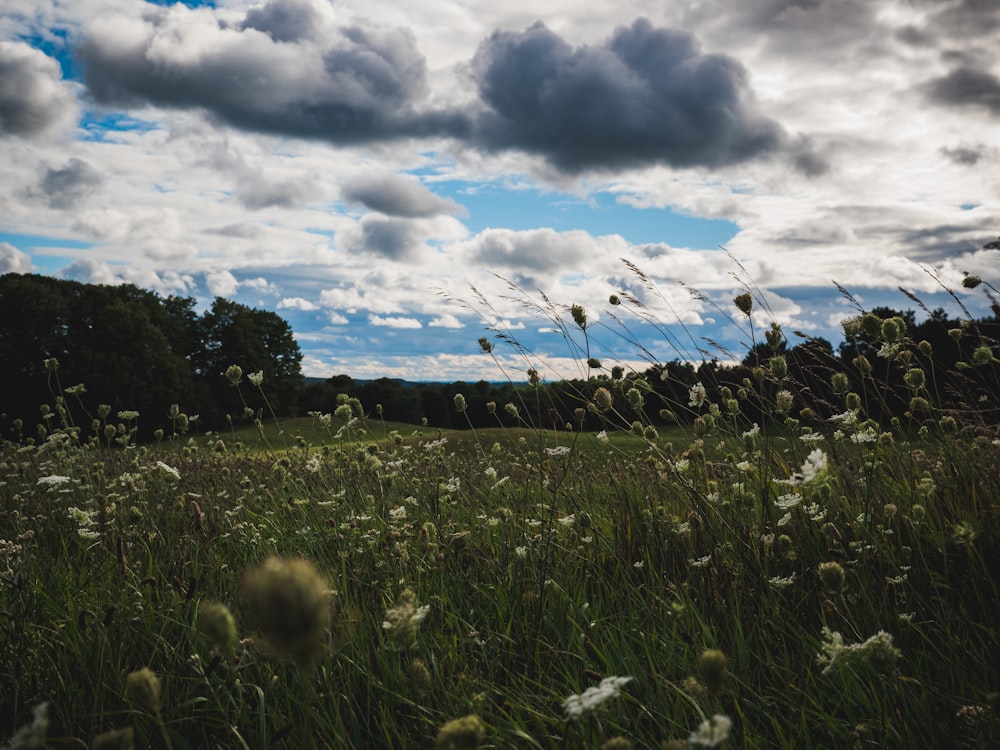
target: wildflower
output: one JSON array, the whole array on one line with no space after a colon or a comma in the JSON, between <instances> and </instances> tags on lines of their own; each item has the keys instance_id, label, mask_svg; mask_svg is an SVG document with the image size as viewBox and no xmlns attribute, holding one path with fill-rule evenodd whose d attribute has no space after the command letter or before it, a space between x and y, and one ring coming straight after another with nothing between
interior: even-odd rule
<instances>
[{"instance_id":1,"label":"wildflower","mask_svg":"<svg viewBox=\"0 0 1000 750\"><path fill-rule=\"evenodd\" d=\"M161 461L157 461L157 467L163 471L164 473L168 474L176 479L180 479L180 474L178 470Z\"/></svg>"},{"instance_id":2,"label":"wildflower","mask_svg":"<svg viewBox=\"0 0 1000 750\"><path fill-rule=\"evenodd\" d=\"M12 750L42 750L47 747L46 737L49 727L49 720L48 716L49 702L44 702L34 706L32 722L22 727L11 737L10 742L6 747Z\"/></svg>"},{"instance_id":3,"label":"wildflower","mask_svg":"<svg viewBox=\"0 0 1000 750\"><path fill-rule=\"evenodd\" d=\"M401 505L397 507L389 510L389 517L391 521L398 522L406 519L407 515L407 510L405 506Z\"/></svg>"},{"instance_id":4,"label":"wildflower","mask_svg":"<svg viewBox=\"0 0 1000 750\"><path fill-rule=\"evenodd\" d=\"M537 386L540 382L541 378L539 372L534 368L529 368L526 373L528 378L529 384L533 386Z\"/></svg>"},{"instance_id":5,"label":"wildflower","mask_svg":"<svg viewBox=\"0 0 1000 750\"><path fill-rule=\"evenodd\" d=\"M474 750L482 745L486 738L486 727L478 716L471 714L464 717L450 721L439 728L434 747L438 750Z\"/></svg>"},{"instance_id":6,"label":"wildflower","mask_svg":"<svg viewBox=\"0 0 1000 750\"><path fill-rule=\"evenodd\" d=\"M728 739L732 725L732 721L727 715L715 714L709 719L702 721L698 729L689 736L688 740L689 744L707 747L716 747Z\"/></svg>"},{"instance_id":7,"label":"wildflower","mask_svg":"<svg viewBox=\"0 0 1000 750\"><path fill-rule=\"evenodd\" d=\"M769 584L779 589L787 588L793 584L796 579L796 574L792 573L791 575L783 577L779 576L776 576L769 579Z\"/></svg>"},{"instance_id":8,"label":"wildflower","mask_svg":"<svg viewBox=\"0 0 1000 750\"><path fill-rule=\"evenodd\" d=\"M775 397L775 401L778 412L784 414L790 410L794 403L794 398L791 392L783 389L778 392Z\"/></svg>"},{"instance_id":9,"label":"wildflower","mask_svg":"<svg viewBox=\"0 0 1000 750\"><path fill-rule=\"evenodd\" d=\"M828 561L820 564L818 570L821 581L830 593L835 594L839 593L844 587L846 578L844 569L837 561Z\"/></svg>"},{"instance_id":10,"label":"wildflower","mask_svg":"<svg viewBox=\"0 0 1000 750\"><path fill-rule=\"evenodd\" d=\"M598 441L604 444L607 444L609 440L607 433L604 429L595 435L595 436Z\"/></svg>"},{"instance_id":11,"label":"wildflower","mask_svg":"<svg viewBox=\"0 0 1000 750\"><path fill-rule=\"evenodd\" d=\"M505 404L504 409L506 413L516 419L519 417L519 410L517 406L513 403L509 403Z\"/></svg>"},{"instance_id":12,"label":"wildflower","mask_svg":"<svg viewBox=\"0 0 1000 750\"><path fill-rule=\"evenodd\" d=\"M753 305L753 300L749 292L745 292L736 296L733 300L733 304L745 315L749 317L751 313Z\"/></svg>"},{"instance_id":13,"label":"wildflower","mask_svg":"<svg viewBox=\"0 0 1000 750\"><path fill-rule=\"evenodd\" d=\"M202 635L216 648L225 653L231 653L238 637L237 629L234 617L228 607L219 602L202 601L198 608L197 623L198 632Z\"/></svg>"},{"instance_id":14,"label":"wildflower","mask_svg":"<svg viewBox=\"0 0 1000 750\"><path fill-rule=\"evenodd\" d=\"M776 355L770 359L770 368L772 376L778 380L782 380L787 376L788 370L787 361L784 356Z\"/></svg>"},{"instance_id":15,"label":"wildflower","mask_svg":"<svg viewBox=\"0 0 1000 750\"><path fill-rule=\"evenodd\" d=\"M249 373L247 376L248 381L253 385L259 388L263 382L264 376L262 371L256 371L258 372Z\"/></svg>"},{"instance_id":16,"label":"wildflower","mask_svg":"<svg viewBox=\"0 0 1000 750\"><path fill-rule=\"evenodd\" d=\"M919 390L925 385L925 374L923 370L919 368L910 368L904 375L904 382L906 385L914 390Z\"/></svg>"},{"instance_id":17,"label":"wildflower","mask_svg":"<svg viewBox=\"0 0 1000 750\"><path fill-rule=\"evenodd\" d=\"M586 712L595 710L612 698L619 696L621 687L631 681L633 677L619 677L611 676L603 679L599 685L588 688L581 694L570 696L563 702L563 706L567 720L578 718Z\"/></svg>"},{"instance_id":18,"label":"wildflower","mask_svg":"<svg viewBox=\"0 0 1000 750\"><path fill-rule=\"evenodd\" d=\"M563 456L568 454L571 450L569 446L557 446L550 448L545 448L546 454L553 457Z\"/></svg>"},{"instance_id":19,"label":"wildflower","mask_svg":"<svg viewBox=\"0 0 1000 750\"><path fill-rule=\"evenodd\" d=\"M426 617L430 609L429 605L418 606L416 595L411 589L407 588L401 592L395 606L386 610L385 618L382 624L383 629L390 631L395 639L406 646L415 642L417 630L420 624Z\"/></svg>"},{"instance_id":20,"label":"wildflower","mask_svg":"<svg viewBox=\"0 0 1000 750\"><path fill-rule=\"evenodd\" d=\"M963 277L962 283L963 287L970 289L974 289L982 283L981 277L977 275L973 274L968 274Z\"/></svg>"},{"instance_id":21,"label":"wildflower","mask_svg":"<svg viewBox=\"0 0 1000 750\"><path fill-rule=\"evenodd\" d=\"M598 358L592 357L587 359L587 364L590 369L601 369L603 366L602 361Z\"/></svg>"},{"instance_id":22,"label":"wildflower","mask_svg":"<svg viewBox=\"0 0 1000 750\"><path fill-rule=\"evenodd\" d=\"M127 728L107 731L94 737L91 743L91 750L134 750L134 729L130 727Z\"/></svg>"},{"instance_id":23,"label":"wildflower","mask_svg":"<svg viewBox=\"0 0 1000 750\"><path fill-rule=\"evenodd\" d=\"M993 356L992 349L988 346L984 345L978 347L973 351L972 360L973 365L980 366L986 365L993 361Z\"/></svg>"},{"instance_id":24,"label":"wildflower","mask_svg":"<svg viewBox=\"0 0 1000 750\"><path fill-rule=\"evenodd\" d=\"M571 315L574 321L580 329L585 329L587 326L587 315L584 308L579 305L575 304L571 306Z\"/></svg>"},{"instance_id":25,"label":"wildflower","mask_svg":"<svg viewBox=\"0 0 1000 750\"><path fill-rule=\"evenodd\" d=\"M821 645L822 652L817 656L817 662L824 667L822 673L827 674L835 668L858 663L868 663L881 672L888 672L893 669L901 653L892 643L892 636L883 630L859 644L845 645L842 635L824 626L822 632L824 641Z\"/></svg>"},{"instance_id":26,"label":"wildflower","mask_svg":"<svg viewBox=\"0 0 1000 750\"><path fill-rule=\"evenodd\" d=\"M594 392L593 401L599 412L606 412L612 408L613 404L613 397L611 393L607 388L600 387Z\"/></svg>"},{"instance_id":27,"label":"wildflower","mask_svg":"<svg viewBox=\"0 0 1000 750\"><path fill-rule=\"evenodd\" d=\"M710 695L718 695L723 688L727 673L728 661L725 653L717 649L706 649L700 654L698 662L699 674Z\"/></svg>"},{"instance_id":28,"label":"wildflower","mask_svg":"<svg viewBox=\"0 0 1000 750\"><path fill-rule=\"evenodd\" d=\"M467 407L466 400L462 393L456 393L453 400L456 411L461 412L459 413L465 412Z\"/></svg>"},{"instance_id":29,"label":"wildflower","mask_svg":"<svg viewBox=\"0 0 1000 750\"><path fill-rule=\"evenodd\" d=\"M572 526L576 521L575 514L571 514L557 519L557 521L560 525L568 527Z\"/></svg>"},{"instance_id":30,"label":"wildflower","mask_svg":"<svg viewBox=\"0 0 1000 750\"><path fill-rule=\"evenodd\" d=\"M285 650L300 664L308 664L322 647L330 621L331 610L327 585L312 563L303 559L285 560L272 556L261 567L243 574L242 591L264 634L277 646Z\"/></svg>"},{"instance_id":31,"label":"wildflower","mask_svg":"<svg viewBox=\"0 0 1000 750\"><path fill-rule=\"evenodd\" d=\"M225 372L225 377L229 380L231 384L236 385L242 380L243 373L242 368L234 364L228 367Z\"/></svg>"},{"instance_id":32,"label":"wildflower","mask_svg":"<svg viewBox=\"0 0 1000 750\"><path fill-rule=\"evenodd\" d=\"M51 487L60 485L71 481L69 477L60 475L47 475L49 476L42 477L37 480L37 485L42 485Z\"/></svg>"},{"instance_id":33,"label":"wildflower","mask_svg":"<svg viewBox=\"0 0 1000 750\"><path fill-rule=\"evenodd\" d=\"M131 703L155 716L159 716L162 690L161 682L155 673L147 667L127 674L126 681L126 696Z\"/></svg>"},{"instance_id":34,"label":"wildflower","mask_svg":"<svg viewBox=\"0 0 1000 750\"><path fill-rule=\"evenodd\" d=\"M493 343L486 337L480 337L478 341L480 348L483 352L488 354L493 351Z\"/></svg>"},{"instance_id":35,"label":"wildflower","mask_svg":"<svg viewBox=\"0 0 1000 750\"><path fill-rule=\"evenodd\" d=\"M820 448L816 448L809 453L799 472L793 474L788 483L794 485L809 483L815 479L826 470L828 464L828 460L824 451Z\"/></svg>"}]
</instances>

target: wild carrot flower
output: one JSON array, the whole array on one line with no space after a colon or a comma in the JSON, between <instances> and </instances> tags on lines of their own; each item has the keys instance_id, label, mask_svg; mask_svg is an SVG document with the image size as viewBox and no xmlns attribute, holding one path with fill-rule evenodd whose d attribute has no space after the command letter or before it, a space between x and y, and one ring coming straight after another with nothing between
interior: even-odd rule
<instances>
[{"instance_id":1,"label":"wild carrot flower","mask_svg":"<svg viewBox=\"0 0 1000 750\"><path fill-rule=\"evenodd\" d=\"M607 388L599 387L594 393L593 401L598 411L605 412L611 409L613 405L613 397L611 393Z\"/></svg>"},{"instance_id":2,"label":"wild carrot flower","mask_svg":"<svg viewBox=\"0 0 1000 750\"><path fill-rule=\"evenodd\" d=\"M861 643L846 646L842 635L824 626L822 632L824 641L821 645L821 652L817 657L817 661L823 668L822 673L827 674L835 668L866 662L881 672L891 672L902 653L893 644L891 635L882 630Z\"/></svg>"},{"instance_id":3,"label":"wild carrot flower","mask_svg":"<svg viewBox=\"0 0 1000 750\"><path fill-rule=\"evenodd\" d=\"M709 719L702 721L697 730L690 735L688 740L690 744L705 747L715 747L723 743L729 738L732 722L728 715L716 714Z\"/></svg>"},{"instance_id":4,"label":"wild carrot flower","mask_svg":"<svg viewBox=\"0 0 1000 750\"><path fill-rule=\"evenodd\" d=\"M253 385L257 387L261 387L264 377L263 371L258 371L247 374L248 381Z\"/></svg>"},{"instance_id":5,"label":"wild carrot flower","mask_svg":"<svg viewBox=\"0 0 1000 750\"><path fill-rule=\"evenodd\" d=\"M411 645L416 639L417 630L420 624L426 617L430 610L430 605L419 605L415 593L408 587L401 592L395 606L386 610L382 627L391 633L394 638L402 645Z\"/></svg>"},{"instance_id":6,"label":"wild carrot flower","mask_svg":"<svg viewBox=\"0 0 1000 750\"><path fill-rule=\"evenodd\" d=\"M621 687L633 679L632 677L621 677L611 676L603 679L599 685L588 688L581 694L569 696L563 703L566 720L578 718L587 712L595 710L611 699L620 695Z\"/></svg>"},{"instance_id":7,"label":"wild carrot flower","mask_svg":"<svg viewBox=\"0 0 1000 750\"><path fill-rule=\"evenodd\" d=\"M12 750L44 750L47 746L47 734L49 727L49 720L48 716L49 702L44 702L35 706L33 710L33 719L31 723L23 726L11 737L10 742L6 747Z\"/></svg>"},{"instance_id":8,"label":"wild carrot flower","mask_svg":"<svg viewBox=\"0 0 1000 750\"><path fill-rule=\"evenodd\" d=\"M702 406L706 398L707 394L705 386L700 382L694 384L689 391L689 406L695 407L697 408Z\"/></svg>"}]
</instances>

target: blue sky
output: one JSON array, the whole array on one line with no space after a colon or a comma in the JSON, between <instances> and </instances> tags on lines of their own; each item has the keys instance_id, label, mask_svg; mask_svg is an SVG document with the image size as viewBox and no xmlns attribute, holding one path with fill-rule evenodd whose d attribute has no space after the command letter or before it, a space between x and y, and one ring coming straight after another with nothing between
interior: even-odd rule
<instances>
[{"instance_id":1,"label":"blue sky","mask_svg":"<svg viewBox=\"0 0 1000 750\"><path fill-rule=\"evenodd\" d=\"M657 359L698 357L708 338L739 354L749 342L747 329L728 320L732 297L749 285L759 297L755 328L771 323L839 342L839 322L854 311L833 284L846 286L864 306L912 307L899 286L957 314L947 286L976 314L986 314L989 299L960 287L965 271L998 283L1000 253L982 247L1000 233L1000 68L994 51L1000 8L970 0L766 0L753 3L702 0L551 3L422 0L377 8L361 0L225 0L179 3L130 0L9 0L0 16L0 272L38 273L96 283L132 283L161 293L195 297L205 307L217 295L278 312L293 325L308 374L441 380L499 378L497 363L479 351L478 338L502 329L517 338L528 354L497 344L496 356L507 373L535 367L551 378L581 374L579 358L550 320L577 303L589 310L594 348L605 362L643 368L646 356L622 336L615 314ZM642 306L610 308L609 295L634 295ZM657 320L671 335L658 333L643 320Z\"/></svg>"}]
</instances>

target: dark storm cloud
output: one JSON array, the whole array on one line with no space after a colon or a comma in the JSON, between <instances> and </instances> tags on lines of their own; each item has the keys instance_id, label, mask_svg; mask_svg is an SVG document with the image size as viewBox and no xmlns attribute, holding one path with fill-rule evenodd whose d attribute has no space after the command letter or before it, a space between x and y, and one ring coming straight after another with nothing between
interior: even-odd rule
<instances>
[{"instance_id":1,"label":"dark storm cloud","mask_svg":"<svg viewBox=\"0 0 1000 750\"><path fill-rule=\"evenodd\" d=\"M988 150L985 144L978 144L974 146L968 146L944 147L939 150L941 154L955 163L968 166L974 166L983 158L987 155Z\"/></svg>"},{"instance_id":2,"label":"dark storm cloud","mask_svg":"<svg viewBox=\"0 0 1000 750\"><path fill-rule=\"evenodd\" d=\"M656 27L643 18L616 30L600 45L574 47L539 23L522 31L498 31L482 42L469 68L480 99L465 111L429 108L427 66L409 30L335 25L331 8L315 0L274 0L249 11L240 23L226 26L210 9L191 10L179 5L148 10L142 21L119 19L91 26L78 49L90 94L100 103L202 109L234 127L346 143L375 142L407 137L445 137L484 151L517 150L536 154L566 172L660 163L678 167L726 165L781 152L792 165L811 175L823 171L823 160L787 136L780 125L757 110L746 67L730 55L702 53L696 38L686 32Z\"/></svg>"},{"instance_id":3,"label":"dark storm cloud","mask_svg":"<svg viewBox=\"0 0 1000 750\"><path fill-rule=\"evenodd\" d=\"M41 183L41 190L46 197L51 207L61 209L71 208L96 190L103 183L103 178L99 172L87 162L73 157L65 166L58 169L48 168L42 178Z\"/></svg>"},{"instance_id":4,"label":"dark storm cloud","mask_svg":"<svg viewBox=\"0 0 1000 750\"><path fill-rule=\"evenodd\" d=\"M940 104L966 106L981 106L994 115L1000 115L1000 78L987 71L967 66L963 66L942 77L928 83L924 89L931 100Z\"/></svg>"},{"instance_id":5,"label":"dark storm cloud","mask_svg":"<svg viewBox=\"0 0 1000 750\"><path fill-rule=\"evenodd\" d=\"M258 8L251 8L240 28L249 28L264 32L277 42L289 42L311 38L322 25L322 17L319 7L311 0L273 0Z\"/></svg>"},{"instance_id":6,"label":"dark storm cloud","mask_svg":"<svg viewBox=\"0 0 1000 750\"><path fill-rule=\"evenodd\" d=\"M125 105L148 103L166 107L201 108L235 127L342 142L356 142L413 135L460 133L465 123L459 115L418 111L417 107L427 92L426 64L410 32L403 29L377 29L355 26L332 29L319 41L297 41L298 32L282 20L278 9L286 9L290 18L296 8L308 4L284 1L250 14L242 28L225 27L208 11L190 11L180 6L149 11L141 22L104 23L91 27L78 49L90 93L98 102Z\"/></svg>"},{"instance_id":7,"label":"dark storm cloud","mask_svg":"<svg viewBox=\"0 0 1000 750\"><path fill-rule=\"evenodd\" d=\"M619 27L602 46L573 47L539 22L522 32L494 32L479 48L471 66L482 98L491 110L481 120L481 144L492 149L512 148L538 153L563 170L664 163L680 167L731 164L775 151L785 140L781 126L756 112L746 69L731 56L701 53L695 38L685 32L655 27L641 18L628 27Z\"/></svg>"},{"instance_id":8,"label":"dark storm cloud","mask_svg":"<svg viewBox=\"0 0 1000 750\"><path fill-rule=\"evenodd\" d=\"M362 222L362 250L395 261L403 261L414 258L418 254L421 247L420 236L416 227L409 221L392 218L367 216Z\"/></svg>"},{"instance_id":9,"label":"dark storm cloud","mask_svg":"<svg viewBox=\"0 0 1000 750\"><path fill-rule=\"evenodd\" d=\"M387 215L411 218L424 218L438 215L459 213L463 211L462 207L450 200L441 197L435 194L416 179L394 174L363 177L351 180L343 186L342 196L345 201L362 204L370 209Z\"/></svg>"},{"instance_id":10,"label":"dark storm cloud","mask_svg":"<svg viewBox=\"0 0 1000 750\"><path fill-rule=\"evenodd\" d=\"M64 121L75 108L75 99L66 85L62 82L59 64L43 53L23 43L0 41L0 135L30 136L39 134Z\"/></svg>"}]
</instances>

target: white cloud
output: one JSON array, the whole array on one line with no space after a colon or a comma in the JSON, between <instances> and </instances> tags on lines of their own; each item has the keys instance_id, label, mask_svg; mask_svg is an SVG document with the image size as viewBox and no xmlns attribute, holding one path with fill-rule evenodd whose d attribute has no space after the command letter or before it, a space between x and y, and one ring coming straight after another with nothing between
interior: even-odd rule
<instances>
[{"instance_id":1,"label":"white cloud","mask_svg":"<svg viewBox=\"0 0 1000 750\"><path fill-rule=\"evenodd\" d=\"M283 298L276 305L277 309L292 309L302 311L314 311L319 309L319 306L314 303L300 297L294 297L292 298Z\"/></svg>"},{"instance_id":2,"label":"white cloud","mask_svg":"<svg viewBox=\"0 0 1000 750\"><path fill-rule=\"evenodd\" d=\"M26 274L31 271L31 258L28 254L21 251L9 243L5 242L0 242L0 274L11 273Z\"/></svg>"},{"instance_id":3,"label":"white cloud","mask_svg":"<svg viewBox=\"0 0 1000 750\"><path fill-rule=\"evenodd\" d=\"M463 323L454 315L449 313L447 313L431 320L428 324L429 327L438 327L452 329L459 329L465 327Z\"/></svg>"},{"instance_id":4,"label":"white cloud","mask_svg":"<svg viewBox=\"0 0 1000 750\"><path fill-rule=\"evenodd\" d=\"M209 291L213 296L220 297L229 297L236 293L239 283L232 273L225 270L207 273L205 276L205 282Z\"/></svg>"},{"instance_id":5,"label":"white cloud","mask_svg":"<svg viewBox=\"0 0 1000 750\"><path fill-rule=\"evenodd\" d=\"M420 321L414 318L404 317L384 317L372 314L367 318L370 325L378 327L387 327L401 329L419 329L423 327Z\"/></svg>"}]
</instances>

